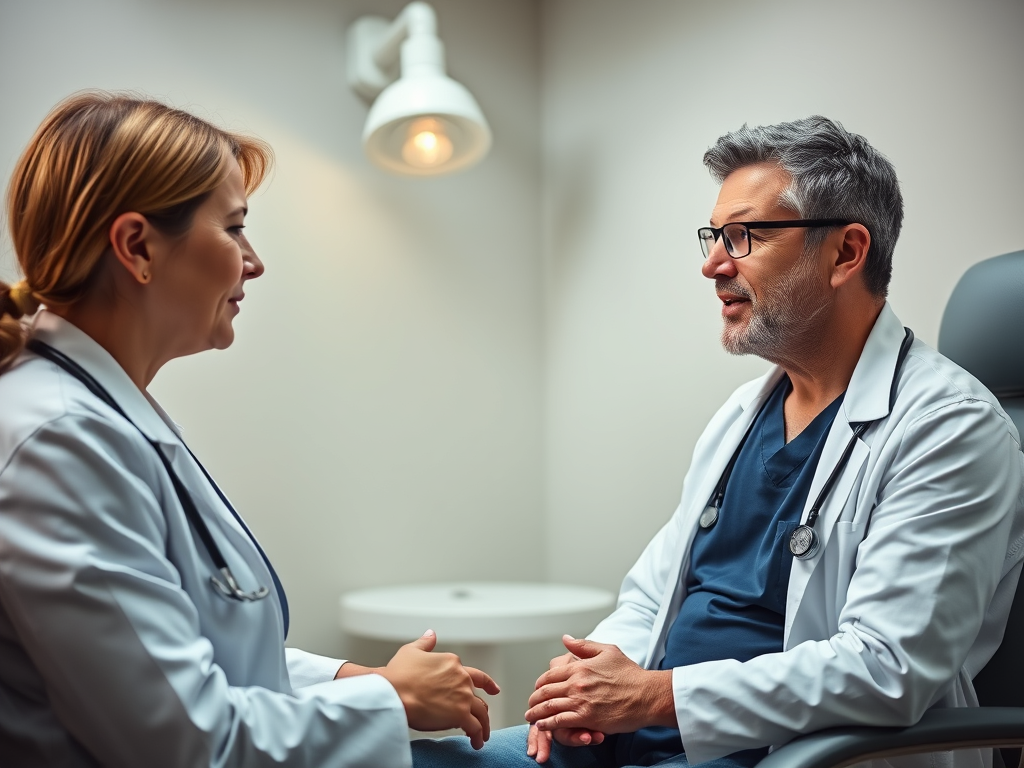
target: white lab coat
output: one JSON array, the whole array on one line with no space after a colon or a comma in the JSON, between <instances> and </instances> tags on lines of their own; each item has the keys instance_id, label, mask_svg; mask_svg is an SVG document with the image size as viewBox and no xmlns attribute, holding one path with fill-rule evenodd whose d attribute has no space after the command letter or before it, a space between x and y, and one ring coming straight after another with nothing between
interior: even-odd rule
<instances>
[{"instance_id":1,"label":"white lab coat","mask_svg":"<svg viewBox=\"0 0 1024 768\"><path fill-rule=\"evenodd\" d=\"M188 489L243 590L270 587L268 598L248 603L226 599L212 589L213 561L191 530L168 475L151 445L125 420L59 367L26 351L0 379L0 762L5 766L236 766L397 767L411 765L405 712L396 691L379 675L332 681L341 661L285 649L281 606L269 572L256 546L217 496L183 446L174 424L156 403L139 391L112 357L86 334L45 310L36 317L34 335L69 356L96 378L149 438L156 440Z\"/></svg>"},{"instance_id":2,"label":"white lab coat","mask_svg":"<svg viewBox=\"0 0 1024 768\"><path fill-rule=\"evenodd\" d=\"M741 750L784 743L800 734L842 724L898 725L915 723L930 706L976 706L971 680L998 648L1024 554L1024 460L1017 431L991 394L973 377L919 341L914 342L901 373L895 405L889 415L890 386L904 330L887 303L871 332L825 444L803 514L803 518L853 435L851 423L882 419L863 434L815 524L822 544L815 558L793 561L785 617L784 651L742 663L729 659L673 669L673 689L682 741L692 764ZM663 659L666 635L678 613L698 519L743 434L783 372L777 369L738 389L714 417L696 445L678 509L644 551L623 582L617 608L589 637L619 646L628 657L650 669ZM966 767L987 764L990 750L900 759L898 765Z\"/></svg>"}]
</instances>

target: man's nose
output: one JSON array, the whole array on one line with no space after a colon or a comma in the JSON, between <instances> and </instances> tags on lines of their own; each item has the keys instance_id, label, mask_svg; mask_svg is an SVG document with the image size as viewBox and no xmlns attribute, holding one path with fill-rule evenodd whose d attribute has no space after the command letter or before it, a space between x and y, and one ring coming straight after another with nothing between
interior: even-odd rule
<instances>
[{"instance_id":1,"label":"man's nose","mask_svg":"<svg viewBox=\"0 0 1024 768\"><path fill-rule=\"evenodd\" d=\"M736 276L738 272L735 261L727 252L724 241L724 237L719 237L713 244L702 266L702 274L709 279L715 279L721 277L731 278Z\"/></svg>"}]
</instances>

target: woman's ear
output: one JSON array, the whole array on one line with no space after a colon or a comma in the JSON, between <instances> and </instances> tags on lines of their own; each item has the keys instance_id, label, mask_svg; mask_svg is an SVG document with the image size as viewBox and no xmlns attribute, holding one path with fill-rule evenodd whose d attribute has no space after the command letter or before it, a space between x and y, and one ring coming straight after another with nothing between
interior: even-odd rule
<instances>
[{"instance_id":1,"label":"woman's ear","mask_svg":"<svg viewBox=\"0 0 1024 768\"><path fill-rule=\"evenodd\" d=\"M159 235L144 215L134 212L121 213L110 226L109 237L113 254L117 260L132 276L138 283L145 284L149 282L152 276L152 254L155 238Z\"/></svg>"},{"instance_id":2,"label":"woman's ear","mask_svg":"<svg viewBox=\"0 0 1024 768\"><path fill-rule=\"evenodd\" d=\"M836 252L836 257L832 272L831 283L834 289L847 283L854 275L862 273L865 266L871 241L871 235L867 228L861 224L855 223L844 227Z\"/></svg>"}]
</instances>

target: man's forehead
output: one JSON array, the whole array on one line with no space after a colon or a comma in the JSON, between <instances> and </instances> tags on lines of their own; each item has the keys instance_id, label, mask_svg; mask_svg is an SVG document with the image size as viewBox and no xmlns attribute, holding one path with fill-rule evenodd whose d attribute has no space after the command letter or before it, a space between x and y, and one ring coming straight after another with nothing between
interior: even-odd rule
<instances>
[{"instance_id":1,"label":"man's forehead","mask_svg":"<svg viewBox=\"0 0 1024 768\"><path fill-rule=\"evenodd\" d=\"M751 205L743 203L737 205L731 206L716 205L711 217L711 223L714 227L717 219L723 222L729 221L754 220L750 217L757 215L756 209Z\"/></svg>"},{"instance_id":2,"label":"man's forehead","mask_svg":"<svg viewBox=\"0 0 1024 768\"><path fill-rule=\"evenodd\" d=\"M753 220L766 217L778 208L782 194L789 186L792 177L783 169L775 164L762 163L737 169L723 180L716 205L712 213L711 220L713 227L731 221Z\"/></svg>"}]
</instances>

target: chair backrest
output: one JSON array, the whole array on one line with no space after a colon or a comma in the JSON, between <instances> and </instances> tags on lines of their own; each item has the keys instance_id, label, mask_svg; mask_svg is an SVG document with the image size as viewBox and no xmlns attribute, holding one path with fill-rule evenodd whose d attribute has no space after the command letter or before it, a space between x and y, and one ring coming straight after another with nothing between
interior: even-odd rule
<instances>
[{"instance_id":1,"label":"chair backrest","mask_svg":"<svg viewBox=\"0 0 1024 768\"><path fill-rule=\"evenodd\" d=\"M972 266L962 277L955 288L942 318L938 347L939 351L970 372L993 392L1015 424L1019 433L1024 434L1024 250L988 259ZM1012 606L1002 644L985 668L975 677L974 684L981 704L985 706L1024 706L1024 588L1019 582Z\"/></svg>"}]
</instances>

